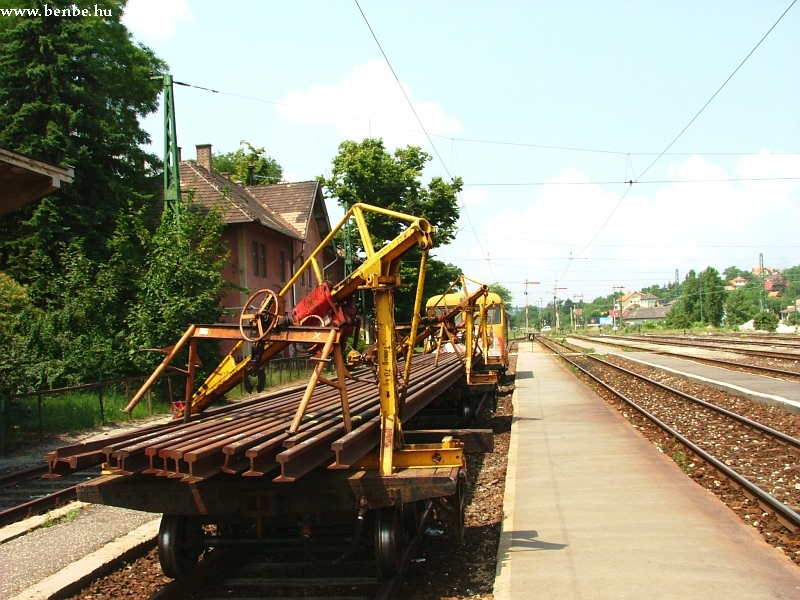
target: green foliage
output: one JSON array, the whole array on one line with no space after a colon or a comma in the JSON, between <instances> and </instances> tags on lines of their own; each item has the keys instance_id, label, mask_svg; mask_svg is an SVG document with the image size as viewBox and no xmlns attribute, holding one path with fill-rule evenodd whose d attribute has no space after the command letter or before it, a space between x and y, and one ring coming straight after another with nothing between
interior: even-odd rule
<instances>
[{"instance_id":1,"label":"green foliage","mask_svg":"<svg viewBox=\"0 0 800 600\"><path fill-rule=\"evenodd\" d=\"M711 325L717 327L721 324L724 315L725 283L714 268L709 267L700 274L701 292L701 299L702 321Z\"/></svg>"},{"instance_id":2,"label":"green foliage","mask_svg":"<svg viewBox=\"0 0 800 600\"><path fill-rule=\"evenodd\" d=\"M508 310L511 306L512 302L512 295L510 291L504 286L498 283L494 283L489 286L489 290L499 295L503 303Z\"/></svg>"},{"instance_id":3,"label":"green foliage","mask_svg":"<svg viewBox=\"0 0 800 600\"><path fill-rule=\"evenodd\" d=\"M157 158L147 154L139 147L150 139L137 120L156 109L160 83L150 79L166 67L148 48L133 43L128 31L120 22L122 11L119 2L97 0L98 8L110 10L112 17L60 18L53 17L17 18L0 31L0 146L60 165L72 165L75 170L74 181L56 194L0 218L0 268L19 282L30 286L29 293L38 306L60 294L56 285L63 276L61 254L77 247L90 262L103 263L108 257L107 243L121 209L131 202L138 206L147 205L157 188L144 164L160 164ZM73 2L58 0L47 5L54 8L70 8ZM15 6L41 8L41 4L30 0L20 0Z\"/></svg>"},{"instance_id":4,"label":"green foliage","mask_svg":"<svg viewBox=\"0 0 800 600\"><path fill-rule=\"evenodd\" d=\"M776 330L779 323L779 317L775 313L767 312L760 312L754 318L754 324L757 330L772 332Z\"/></svg>"},{"instance_id":5,"label":"green foliage","mask_svg":"<svg viewBox=\"0 0 800 600\"><path fill-rule=\"evenodd\" d=\"M458 215L457 194L461 191L462 183L460 177L447 184L441 177L434 177L427 186L422 186L421 179L425 163L432 158L418 147L397 148L392 156L386 151L381 139L367 138L361 142L347 141L341 143L329 178L319 177L320 181L325 188L328 197L337 198L340 205L346 209L356 203L360 202L427 219L436 228L434 247L449 244L455 238ZM404 223L382 215L367 214L367 223L377 248L386 240L394 239L405 227Z\"/></svg>"},{"instance_id":6,"label":"green foliage","mask_svg":"<svg viewBox=\"0 0 800 600\"><path fill-rule=\"evenodd\" d=\"M320 182L325 187L327 197L337 198L340 205L346 209L356 203L360 202L427 219L436 228L434 247L449 244L455 237L458 216L457 195L463 185L459 177L449 184L439 177L434 177L426 187L421 184L424 164L430 160L430 156L417 147L397 148L392 156L385 150L382 140L368 138L361 142L347 141L341 143L329 178L319 177ZM400 271L401 282L412 287L399 290L394 296L397 321L409 321L412 315L421 254L417 249L404 256ZM425 283L425 298L442 292L461 272L459 268L429 257ZM384 241L394 239L406 228L406 222L368 212L366 216L369 230L376 248L381 246ZM356 250L362 250L359 237L355 234L353 241Z\"/></svg>"},{"instance_id":7,"label":"green foliage","mask_svg":"<svg viewBox=\"0 0 800 600\"><path fill-rule=\"evenodd\" d=\"M725 306L726 314L726 321L729 326L736 327L752 319L758 311L758 289L744 287L736 289L729 293Z\"/></svg>"},{"instance_id":8,"label":"green foliage","mask_svg":"<svg viewBox=\"0 0 800 600\"><path fill-rule=\"evenodd\" d=\"M253 166L253 178L252 185L262 185L278 183L282 180L283 170L281 166L274 158L267 156L263 147L255 147L243 139L238 150L231 152L213 154L213 167L215 172L224 173L229 173L231 180L238 183L250 185L248 167Z\"/></svg>"},{"instance_id":9,"label":"green foliage","mask_svg":"<svg viewBox=\"0 0 800 600\"><path fill-rule=\"evenodd\" d=\"M788 315L787 322L788 324L796 326L800 325L800 311L795 310Z\"/></svg>"},{"instance_id":10,"label":"green foliage","mask_svg":"<svg viewBox=\"0 0 800 600\"><path fill-rule=\"evenodd\" d=\"M13 320L16 316L30 301L26 288L22 285L6 274L0 272L0 330L8 327L9 322Z\"/></svg>"},{"instance_id":11,"label":"green foliage","mask_svg":"<svg viewBox=\"0 0 800 600\"><path fill-rule=\"evenodd\" d=\"M697 276L694 270L689 271L683 284L680 302L675 304L668 314L666 322L669 327L678 328L686 328L692 323L696 323L701 326L705 325L720 326L724 313L725 283L714 268L709 267Z\"/></svg>"},{"instance_id":12,"label":"green foliage","mask_svg":"<svg viewBox=\"0 0 800 600\"><path fill-rule=\"evenodd\" d=\"M746 278L749 282L753 280L753 276L751 272L742 270L735 266L727 267L723 272L723 276L726 281L730 281L738 277Z\"/></svg>"},{"instance_id":13,"label":"green foliage","mask_svg":"<svg viewBox=\"0 0 800 600\"><path fill-rule=\"evenodd\" d=\"M184 202L179 219L173 212L165 212L159 229L152 236L145 231L141 241L145 257L142 274L137 283L138 293L137 302L131 306L127 321L130 342L128 350L135 363L144 369L152 368L152 360L133 353L139 348L159 348L174 344L190 323L215 323L224 312L219 304L226 284L221 274L227 257L227 251L221 236L224 224L220 213L215 211L202 215L193 209L190 200ZM217 349L202 344L199 348L204 364L215 365L219 359Z\"/></svg>"},{"instance_id":14,"label":"green foliage","mask_svg":"<svg viewBox=\"0 0 800 600\"><path fill-rule=\"evenodd\" d=\"M689 316L683 308L682 302L676 302L669 311L666 316L665 323L668 328L675 329L685 329L690 327L692 322Z\"/></svg>"}]
</instances>

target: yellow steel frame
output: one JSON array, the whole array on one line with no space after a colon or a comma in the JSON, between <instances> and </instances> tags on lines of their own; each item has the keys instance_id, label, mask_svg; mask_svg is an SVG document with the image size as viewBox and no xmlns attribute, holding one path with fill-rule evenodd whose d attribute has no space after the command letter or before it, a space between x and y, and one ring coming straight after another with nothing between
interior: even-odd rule
<instances>
[{"instance_id":1,"label":"yellow steel frame","mask_svg":"<svg viewBox=\"0 0 800 600\"><path fill-rule=\"evenodd\" d=\"M400 283L399 274L400 258L415 245L424 250L416 301L417 314L421 305L427 252L432 246L433 228L427 220L382 208L359 203L352 206L340 221L306 260L278 294L279 314L284 312L286 295L305 272L312 271L319 285L325 280L319 259L324 249L352 217L356 222L366 257L360 266L348 277L334 286L330 293L335 301L343 303L360 289L371 289L375 297L377 329L377 370L381 409L381 437L378 467L382 476L390 475L395 464L393 457L403 449L402 429L400 421L400 394L398 389L393 291ZM349 415L344 378L347 374L342 361L338 329L294 325L285 329L272 331L264 337L258 367L290 344L298 341L324 343L323 353L312 376L291 427L297 429L315 385L320 381L338 388L342 396L343 418L349 431ZM191 359L187 374L186 409L185 418L202 411L241 381L251 362L250 356L237 362L234 356L237 346L195 393L191 392L194 374L194 363ZM183 345L190 342L190 356L196 355L196 342L198 338L232 339L230 328L192 325L128 406L125 411L130 411L160 374L164 371ZM394 239L375 250L369 231L366 214L370 212L408 222L408 227ZM332 351L335 356L338 381L334 382L322 377L321 372ZM408 350L402 388L407 388L413 345ZM416 318L412 327L412 340L420 321ZM424 459L417 458L410 461L424 463ZM426 466L438 466L432 462Z\"/></svg>"}]
</instances>

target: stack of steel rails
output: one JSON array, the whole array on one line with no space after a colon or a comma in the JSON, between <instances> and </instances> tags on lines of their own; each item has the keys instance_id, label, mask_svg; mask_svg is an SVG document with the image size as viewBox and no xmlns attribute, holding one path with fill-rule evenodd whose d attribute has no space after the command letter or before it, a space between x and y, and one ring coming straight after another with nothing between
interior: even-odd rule
<instances>
[{"instance_id":1,"label":"stack of steel rails","mask_svg":"<svg viewBox=\"0 0 800 600\"><path fill-rule=\"evenodd\" d=\"M222 473L247 477L273 476L275 481L292 482L318 467L349 468L378 445L380 405L378 387L373 374L369 373L346 381L353 430L345 432L339 391L329 386L317 385L297 433L291 435L288 430L304 392L304 387L297 387L206 412L187 423L175 422L147 429L121 439L106 439L101 450L94 446L90 449L93 456L102 453L108 473L126 475L149 475L195 483ZM403 421L411 418L464 375L464 365L456 354L415 355L402 409ZM65 447L48 456L52 469L57 462L83 462L82 447Z\"/></svg>"}]
</instances>

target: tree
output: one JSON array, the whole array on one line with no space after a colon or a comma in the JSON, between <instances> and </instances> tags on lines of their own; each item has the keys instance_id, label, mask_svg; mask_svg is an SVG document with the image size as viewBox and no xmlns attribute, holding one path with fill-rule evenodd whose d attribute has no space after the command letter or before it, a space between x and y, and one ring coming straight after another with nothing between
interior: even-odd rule
<instances>
[{"instance_id":1,"label":"tree","mask_svg":"<svg viewBox=\"0 0 800 600\"><path fill-rule=\"evenodd\" d=\"M347 141L340 143L338 155L333 159L333 168L330 178L319 177L320 181L326 188L328 197L337 198L340 205L346 209L360 202L424 218L436 227L434 247L445 245L454 240L458 218L457 195L462 189L462 179L456 178L449 184L440 177L434 177L426 187L422 185L421 178L425 163L431 160L431 156L416 147L397 148L392 156L385 149L381 139L367 138L361 142ZM370 230L378 247L383 241L393 239L405 228L404 223L381 215L369 214L367 218Z\"/></svg>"},{"instance_id":2,"label":"tree","mask_svg":"<svg viewBox=\"0 0 800 600\"><path fill-rule=\"evenodd\" d=\"M190 323L215 323L223 313L220 303L226 284L221 274L227 257L227 250L221 234L225 223L217 210L204 215L193 209L190 199L184 201L180 218L170 211L165 212L158 230L152 234L141 228L141 242L146 258L143 271L137 280L137 301L131 306L128 316L129 354L145 371L152 367L152 360L137 358L135 351L139 348L159 348L174 344ZM198 348L204 365L214 366L219 362L218 347L204 346Z\"/></svg>"},{"instance_id":3,"label":"tree","mask_svg":"<svg viewBox=\"0 0 800 600\"><path fill-rule=\"evenodd\" d=\"M725 305L726 319L728 325L735 327L744 323L752 319L758 311L757 300L753 298L753 291L745 288L740 288L734 290L729 294Z\"/></svg>"},{"instance_id":4,"label":"tree","mask_svg":"<svg viewBox=\"0 0 800 600\"><path fill-rule=\"evenodd\" d=\"M753 277L750 272L742 270L734 266L726 268L723 272L723 276L726 281L730 281L738 277L746 278L749 282Z\"/></svg>"},{"instance_id":5,"label":"tree","mask_svg":"<svg viewBox=\"0 0 800 600\"><path fill-rule=\"evenodd\" d=\"M367 138L361 142L345 141L340 144L330 177L318 177L328 198L336 198L345 211L354 204L360 202L427 219L436 229L433 239L435 247L446 245L455 238L458 217L457 196L463 183L459 177L448 183L440 177L433 177L426 187L421 182L424 166L432 158L418 147L397 148L393 155L387 152L381 139ZM402 282L413 286L399 291L395 294L396 313L400 321L409 321L413 310L415 292L413 285L417 280L421 255L417 248L405 255L400 273ZM462 272L458 268L430 257L428 261L424 294L426 298L441 292ZM370 212L366 218L375 247L380 247L384 241L394 239L407 225L403 222ZM358 237L353 238L358 250L363 250L358 243Z\"/></svg>"},{"instance_id":6,"label":"tree","mask_svg":"<svg viewBox=\"0 0 800 600\"><path fill-rule=\"evenodd\" d=\"M685 329L691 326L692 322L688 314L683 309L680 302L676 302L669 311L666 316L665 323L668 328L675 329Z\"/></svg>"},{"instance_id":7,"label":"tree","mask_svg":"<svg viewBox=\"0 0 800 600\"><path fill-rule=\"evenodd\" d=\"M702 286L694 270L690 270L684 281L683 286L680 305L678 309L685 314L689 323L702 322L703 318L702 309Z\"/></svg>"},{"instance_id":8,"label":"tree","mask_svg":"<svg viewBox=\"0 0 800 600\"><path fill-rule=\"evenodd\" d=\"M510 309L512 304L512 295L510 291L504 286L498 283L494 283L489 286L489 291L497 294L500 296L501 300L507 309Z\"/></svg>"},{"instance_id":9,"label":"tree","mask_svg":"<svg viewBox=\"0 0 800 600\"><path fill-rule=\"evenodd\" d=\"M239 149L231 152L214 154L213 161L214 171L222 173L229 173L231 180L246 185L259 185L279 183L283 176L283 170L280 164L273 158L266 155L263 147L258 148L242 139ZM250 171L249 167L253 167L252 182L250 180Z\"/></svg>"},{"instance_id":10,"label":"tree","mask_svg":"<svg viewBox=\"0 0 800 600\"><path fill-rule=\"evenodd\" d=\"M701 305L703 309L702 321L716 327L720 325L724 315L725 283L720 277L718 272L713 267L709 267L699 275L699 279L701 286Z\"/></svg>"},{"instance_id":11,"label":"tree","mask_svg":"<svg viewBox=\"0 0 800 600\"><path fill-rule=\"evenodd\" d=\"M74 182L57 193L0 218L0 268L23 284L27 284L34 303L58 293L53 284L66 267L59 257L69 248L79 248L88 261L101 262L108 258L107 243L113 233L119 212L130 201L141 207L152 201L158 184L145 164L159 165L158 159L139 148L150 139L137 120L156 109L160 82L151 78L167 67L149 48L135 44L121 20L121 4L110 0L98 0L96 5L111 17L3 17L10 20L0 32L0 145L57 165L72 165L75 169ZM50 8L69 9L73 5L69 0L48 2ZM16 7L42 8L35 0L14 1Z\"/></svg>"}]
</instances>

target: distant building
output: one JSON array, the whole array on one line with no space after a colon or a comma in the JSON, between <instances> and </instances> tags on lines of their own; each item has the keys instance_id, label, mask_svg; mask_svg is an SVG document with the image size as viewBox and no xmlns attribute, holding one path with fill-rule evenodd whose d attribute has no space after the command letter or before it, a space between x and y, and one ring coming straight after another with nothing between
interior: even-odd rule
<instances>
[{"instance_id":1,"label":"distant building","mask_svg":"<svg viewBox=\"0 0 800 600\"><path fill-rule=\"evenodd\" d=\"M660 303L660 299L652 294L648 294L637 291L628 293L622 296L619 301L619 305L623 311L627 309L635 307L646 308L652 308L656 306Z\"/></svg>"},{"instance_id":2,"label":"distant building","mask_svg":"<svg viewBox=\"0 0 800 600\"><path fill-rule=\"evenodd\" d=\"M183 161L179 162L181 190L192 191L195 205L209 209L220 207L225 225L223 237L229 251L228 262L222 273L224 279L240 287L244 291L232 290L222 299L222 306L237 314L251 293L264 288L279 292L293 276L309 255L332 230L320 185L317 181L251 186L241 185L213 171L211 145L197 145L197 161ZM344 262L332 246L324 250L320 258L320 267L325 278L337 283L344 278ZM316 279L306 272L286 295L288 312L317 285Z\"/></svg>"},{"instance_id":3,"label":"distant building","mask_svg":"<svg viewBox=\"0 0 800 600\"><path fill-rule=\"evenodd\" d=\"M772 267L766 265L763 269L763 274L768 275L775 273L777 271ZM762 273L762 269L759 265L758 267L754 267L751 271L756 277L760 277Z\"/></svg>"},{"instance_id":4,"label":"distant building","mask_svg":"<svg viewBox=\"0 0 800 600\"><path fill-rule=\"evenodd\" d=\"M740 276L730 280L730 285L734 287L732 288L737 288L744 287L748 282L749 281L745 278Z\"/></svg>"},{"instance_id":5,"label":"distant building","mask_svg":"<svg viewBox=\"0 0 800 600\"><path fill-rule=\"evenodd\" d=\"M773 274L768 276L764 281L764 289L769 292L777 291L780 292L785 287L785 283L781 275L777 274Z\"/></svg>"},{"instance_id":6,"label":"distant building","mask_svg":"<svg viewBox=\"0 0 800 600\"><path fill-rule=\"evenodd\" d=\"M636 308L623 312L622 320L625 325L642 325L649 322L653 322L657 323L664 322L667 314L671 308L670 306L656 306L658 307Z\"/></svg>"}]
</instances>

